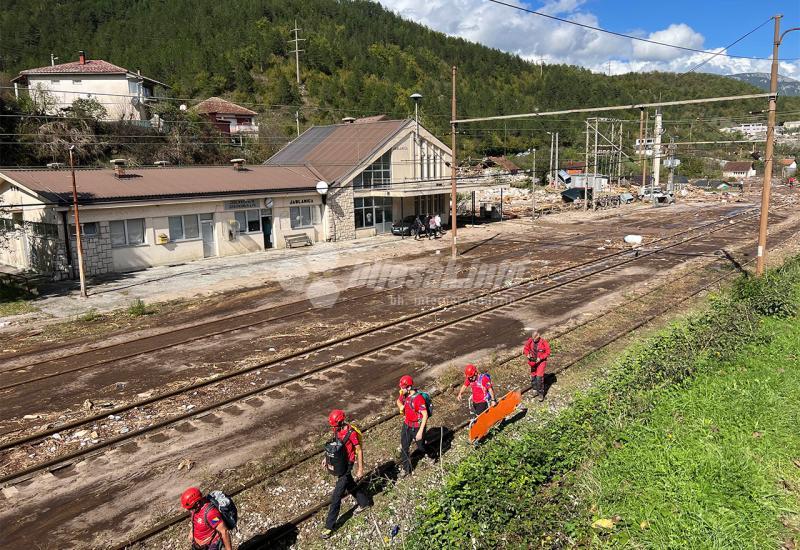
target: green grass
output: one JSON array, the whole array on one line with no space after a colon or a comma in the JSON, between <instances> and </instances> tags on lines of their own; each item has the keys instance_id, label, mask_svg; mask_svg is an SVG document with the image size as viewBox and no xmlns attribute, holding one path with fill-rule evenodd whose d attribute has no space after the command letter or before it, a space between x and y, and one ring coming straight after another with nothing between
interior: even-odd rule
<instances>
[{"instance_id":1,"label":"green grass","mask_svg":"<svg viewBox=\"0 0 800 550\"><path fill-rule=\"evenodd\" d=\"M16 315L34 312L38 310L30 302L31 295L27 294L25 291L13 286L2 284L0 287L0 317Z\"/></svg>"},{"instance_id":2,"label":"green grass","mask_svg":"<svg viewBox=\"0 0 800 550\"><path fill-rule=\"evenodd\" d=\"M776 337L769 346L748 347L743 358L698 376L687 388L673 390L658 402L650 415L619 435L624 444L611 450L588 471L577 487L584 489L595 519L619 517L613 532L590 535L595 545L659 548L776 548L791 535L781 522L800 511L800 468L794 462L800 459L800 373L798 355L800 348L800 320L788 321L771 321L768 326L776 331Z\"/></svg>"},{"instance_id":3,"label":"green grass","mask_svg":"<svg viewBox=\"0 0 800 550\"><path fill-rule=\"evenodd\" d=\"M128 314L135 317L139 316L148 315L152 313L151 309L146 305L144 301L140 299L135 299L130 305L127 310Z\"/></svg>"}]
</instances>

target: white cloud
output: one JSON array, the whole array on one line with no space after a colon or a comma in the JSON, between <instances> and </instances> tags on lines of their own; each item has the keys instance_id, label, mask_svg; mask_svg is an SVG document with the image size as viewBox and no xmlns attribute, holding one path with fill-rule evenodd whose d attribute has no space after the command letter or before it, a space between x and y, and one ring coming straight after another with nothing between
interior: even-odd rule
<instances>
[{"instance_id":1,"label":"white cloud","mask_svg":"<svg viewBox=\"0 0 800 550\"><path fill-rule=\"evenodd\" d=\"M542 60L547 63L565 63L582 66L598 72L607 72L610 64L612 74L646 71L684 72L704 61L721 48L706 48L704 36L684 23L675 22L663 29L650 33L627 30L623 32L657 41L695 49L706 49L708 53L691 52L633 40L578 27L480 0L378 0L386 7L409 19L450 35L460 37L518 55L529 60ZM586 0L546 0L537 10L591 26L602 27L596 15L583 9ZM705 64L699 71L726 74L745 72L769 72L770 62L717 56ZM780 74L800 80L800 64L783 62L780 68ZM521 0L506 0L510 3L522 6Z\"/></svg>"}]
</instances>

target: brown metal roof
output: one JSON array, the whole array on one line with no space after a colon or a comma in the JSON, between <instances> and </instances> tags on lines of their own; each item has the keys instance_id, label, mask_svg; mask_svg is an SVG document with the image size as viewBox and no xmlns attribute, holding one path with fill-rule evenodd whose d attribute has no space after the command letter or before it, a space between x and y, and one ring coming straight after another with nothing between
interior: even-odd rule
<instances>
[{"instance_id":1,"label":"brown metal roof","mask_svg":"<svg viewBox=\"0 0 800 550\"><path fill-rule=\"evenodd\" d=\"M746 172L751 170L753 162L748 161L729 161L724 165L723 171L730 172Z\"/></svg>"},{"instance_id":2,"label":"brown metal roof","mask_svg":"<svg viewBox=\"0 0 800 550\"><path fill-rule=\"evenodd\" d=\"M353 124L344 124L312 127L264 163L268 165L308 164L321 174L328 183L334 183L349 174L374 154L407 125L412 121L407 119Z\"/></svg>"},{"instance_id":3,"label":"brown metal roof","mask_svg":"<svg viewBox=\"0 0 800 550\"><path fill-rule=\"evenodd\" d=\"M312 170L303 166L271 166L255 165L238 171L231 167L221 166L151 168L127 168L124 177L116 177L113 170L99 169L78 170L75 175L80 203L91 203L138 201L153 199L172 199L282 191L291 192L305 191L314 192L319 178ZM0 173L0 178L15 182L54 203L71 204L71 176L68 170L42 170L6 170Z\"/></svg>"},{"instance_id":4,"label":"brown metal roof","mask_svg":"<svg viewBox=\"0 0 800 550\"><path fill-rule=\"evenodd\" d=\"M252 116L256 116L258 113L219 97L211 97L196 105L194 108L195 112L206 114L228 114Z\"/></svg>"}]
</instances>

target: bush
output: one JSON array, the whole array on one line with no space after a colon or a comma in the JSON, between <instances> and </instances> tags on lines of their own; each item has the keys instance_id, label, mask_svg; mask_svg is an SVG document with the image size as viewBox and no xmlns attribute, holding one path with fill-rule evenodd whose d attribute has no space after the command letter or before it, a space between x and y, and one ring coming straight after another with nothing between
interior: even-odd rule
<instances>
[{"instance_id":1,"label":"bush","mask_svg":"<svg viewBox=\"0 0 800 550\"><path fill-rule=\"evenodd\" d=\"M143 300L137 299L132 302L127 311L129 315L134 316L140 316L147 315L151 313L150 309L147 307Z\"/></svg>"}]
</instances>

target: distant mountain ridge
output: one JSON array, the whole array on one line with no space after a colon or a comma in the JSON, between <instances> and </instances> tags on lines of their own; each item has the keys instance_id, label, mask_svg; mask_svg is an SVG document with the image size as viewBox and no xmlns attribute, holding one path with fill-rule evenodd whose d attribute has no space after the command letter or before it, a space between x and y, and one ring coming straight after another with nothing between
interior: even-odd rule
<instances>
[{"instance_id":1,"label":"distant mountain ridge","mask_svg":"<svg viewBox=\"0 0 800 550\"><path fill-rule=\"evenodd\" d=\"M741 73L728 76L730 78L753 85L765 91L769 91L770 77L770 73ZM787 96L800 96L800 81L780 75L778 77L778 90L779 94Z\"/></svg>"}]
</instances>

